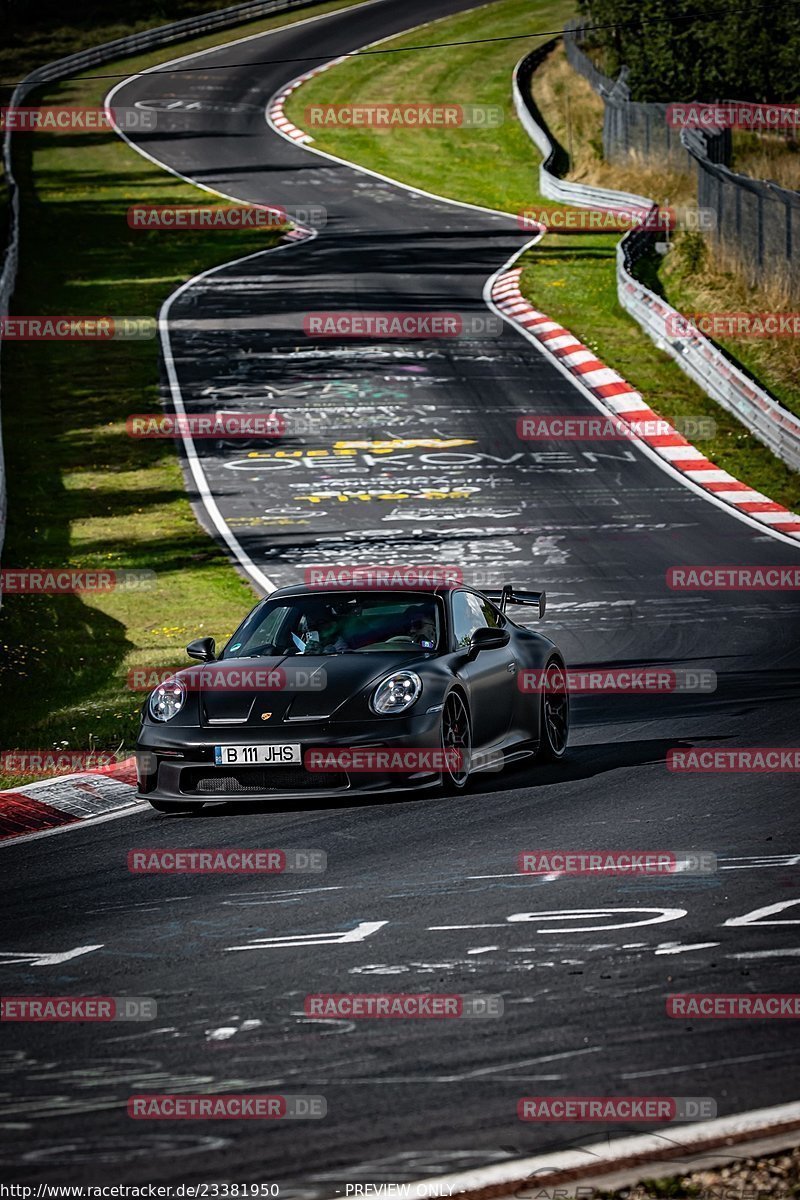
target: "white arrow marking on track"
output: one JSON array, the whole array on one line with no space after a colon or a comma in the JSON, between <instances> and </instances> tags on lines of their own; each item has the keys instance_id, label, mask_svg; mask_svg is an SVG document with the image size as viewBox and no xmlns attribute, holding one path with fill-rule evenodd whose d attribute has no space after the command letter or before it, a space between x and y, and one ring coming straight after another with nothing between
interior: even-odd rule
<instances>
[{"instance_id":1,"label":"white arrow marking on track","mask_svg":"<svg viewBox=\"0 0 800 1200\"><path fill-rule=\"evenodd\" d=\"M800 948L780 948L749 952L744 952L728 955L727 957L735 959L759 959L773 957L795 957L800 956Z\"/></svg>"},{"instance_id":2,"label":"white arrow marking on track","mask_svg":"<svg viewBox=\"0 0 800 1200\"><path fill-rule=\"evenodd\" d=\"M239 946L227 947L225 951L237 951L273 948L345 944L363 941L389 922L383 921L376 922L361 922L351 931L301 935L256 939L245 945Z\"/></svg>"},{"instance_id":3,"label":"white arrow marking on track","mask_svg":"<svg viewBox=\"0 0 800 1200\"><path fill-rule=\"evenodd\" d=\"M578 921L588 919L609 918L626 913L645 913L656 914L642 920L624 921L620 923L536 929L536 933L562 933L622 929L661 923L677 920L687 915L688 910L680 908L626 908L610 909L551 910L539 912L528 912L512 914L505 919L509 923L524 923L542 921ZM427 928L437 931L495 928L507 928L507 924L491 924L434 926Z\"/></svg>"},{"instance_id":4,"label":"white arrow marking on track","mask_svg":"<svg viewBox=\"0 0 800 1200\"><path fill-rule=\"evenodd\" d=\"M711 942L691 944L669 943L661 943L654 953L657 955L666 955L679 954L684 952L715 947L721 944L718 942Z\"/></svg>"},{"instance_id":5,"label":"white arrow marking on track","mask_svg":"<svg viewBox=\"0 0 800 1200\"><path fill-rule=\"evenodd\" d=\"M789 899L753 910L743 916L730 918L724 922L725 926L767 925L800 925L800 920L766 920L762 918L771 916L791 906L800 904L800 899Z\"/></svg>"},{"instance_id":6,"label":"white arrow marking on track","mask_svg":"<svg viewBox=\"0 0 800 1200\"><path fill-rule=\"evenodd\" d=\"M101 948L103 944L81 946L67 952L55 953L23 952L0 952L0 965L14 965L47 966L59 964Z\"/></svg>"}]
</instances>

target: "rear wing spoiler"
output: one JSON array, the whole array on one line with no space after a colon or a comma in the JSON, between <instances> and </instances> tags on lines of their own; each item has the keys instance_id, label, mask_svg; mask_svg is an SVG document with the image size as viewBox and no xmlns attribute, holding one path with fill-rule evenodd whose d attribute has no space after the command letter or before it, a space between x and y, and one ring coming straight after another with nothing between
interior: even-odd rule
<instances>
[{"instance_id":1,"label":"rear wing spoiler","mask_svg":"<svg viewBox=\"0 0 800 1200\"><path fill-rule=\"evenodd\" d=\"M546 592L523 591L515 588L511 583L504 585L501 592L486 592L487 597L497 603L501 612L505 612L508 605L528 606L537 608L539 619L543 618L546 610Z\"/></svg>"}]
</instances>

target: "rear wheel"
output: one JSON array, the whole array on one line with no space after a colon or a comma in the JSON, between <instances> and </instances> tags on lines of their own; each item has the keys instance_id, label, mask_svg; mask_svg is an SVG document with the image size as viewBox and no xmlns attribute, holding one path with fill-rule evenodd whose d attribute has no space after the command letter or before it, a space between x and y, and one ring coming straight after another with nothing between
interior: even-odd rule
<instances>
[{"instance_id":1,"label":"rear wheel","mask_svg":"<svg viewBox=\"0 0 800 1200\"><path fill-rule=\"evenodd\" d=\"M441 741L446 758L442 773L442 782L447 791L462 791L468 783L472 744L470 722L466 703L458 692L453 691L449 693L445 701L442 714Z\"/></svg>"},{"instance_id":2,"label":"rear wheel","mask_svg":"<svg viewBox=\"0 0 800 1200\"><path fill-rule=\"evenodd\" d=\"M147 800L153 809L161 813L186 813L199 812L203 806L203 802L190 803L177 801L178 802L154 800Z\"/></svg>"},{"instance_id":3,"label":"rear wheel","mask_svg":"<svg viewBox=\"0 0 800 1200\"><path fill-rule=\"evenodd\" d=\"M541 702L539 761L552 762L561 760L566 753L569 731L569 699L565 669L563 663L557 659L551 659L545 668Z\"/></svg>"}]
</instances>

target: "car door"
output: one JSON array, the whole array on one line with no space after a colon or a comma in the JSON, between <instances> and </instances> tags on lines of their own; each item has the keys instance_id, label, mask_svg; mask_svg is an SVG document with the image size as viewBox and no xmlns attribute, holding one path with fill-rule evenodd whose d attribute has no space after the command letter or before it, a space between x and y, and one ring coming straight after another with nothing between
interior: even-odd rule
<instances>
[{"instance_id":1,"label":"car door","mask_svg":"<svg viewBox=\"0 0 800 1200\"><path fill-rule=\"evenodd\" d=\"M504 619L497 609L477 593L459 589L451 595L452 646L456 654L456 673L466 684L470 698L473 743L475 747L490 745L501 741L510 728L517 685L517 665L510 645L496 649L481 650L472 660L466 657L472 635L480 627L503 626Z\"/></svg>"}]
</instances>

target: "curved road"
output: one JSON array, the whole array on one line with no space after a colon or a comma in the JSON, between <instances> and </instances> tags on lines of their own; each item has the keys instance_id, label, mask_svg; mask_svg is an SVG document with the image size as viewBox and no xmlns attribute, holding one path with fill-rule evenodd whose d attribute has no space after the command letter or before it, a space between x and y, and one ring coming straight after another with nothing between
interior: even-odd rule
<instances>
[{"instance_id":1,"label":"curved road","mask_svg":"<svg viewBox=\"0 0 800 1200\"><path fill-rule=\"evenodd\" d=\"M279 585L319 562L440 562L548 588L551 632L573 664L660 662L718 672L714 694L576 700L574 750L564 767L481 780L466 796L287 810L208 807L200 818L162 818L148 811L3 848L9 887L0 974L2 992L154 996L160 1013L151 1024L100 1026L8 1025L4 1030L0 1163L10 1178L79 1182L278 1181L284 1196L323 1196L349 1183L415 1179L627 1132L626 1127L522 1124L516 1103L526 1093L712 1096L721 1115L795 1099L799 1038L792 1021L677 1021L664 1015L667 992L792 991L795 907L800 901L796 776L786 775L676 775L665 769L666 750L687 745L789 745L798 727L798 608L792 593L673 593L664 584L667 567L683 563L797 564L800 552L711 505L628 444L519 443L514 425L521 413L593 413L578 391L510 327L469 338L398 342L314 340L303 333L303 317L318 310L436 310L486 318L482 286L522 243L512 218L435 201L322 158L273 134L262 117L268 98L303 67L262 61L316 56L318 61L470 4L381 1L204 54L197 73L158 70L125 83L112 102L160 107L159 127L140 147L171 168L228 196L290 208L324 205L328 220L314 239L225 267L182 292L169 313L176 377L187 410L278 408L289 413L291 438L266 451L232 445L202 449L202 466L220 513L255 569ZM497 1021L312 1023L302 1013L306 993L395 990L502 994L506 1015ZM265 1091L324 1094L329 1115L316 1122L132 1122L124 1110L131 1093ZM514 875L517 853L534 847L626 849L632 847L716 852L721 869L710 877L631 880ZM125 862L131 847L318 847L328 855L327 873L279 878L129 875ZM91 948L59 963L34 957ZM363 940L334 940L357 929Z\"/></svg>"}]
</instances>

